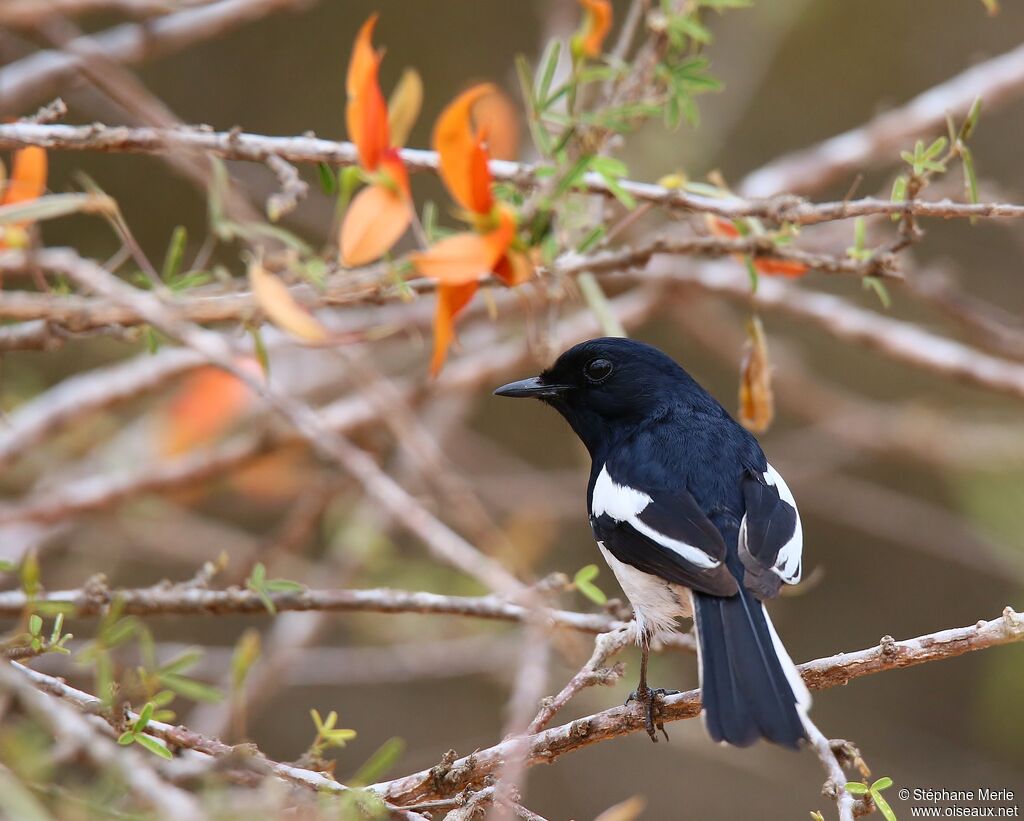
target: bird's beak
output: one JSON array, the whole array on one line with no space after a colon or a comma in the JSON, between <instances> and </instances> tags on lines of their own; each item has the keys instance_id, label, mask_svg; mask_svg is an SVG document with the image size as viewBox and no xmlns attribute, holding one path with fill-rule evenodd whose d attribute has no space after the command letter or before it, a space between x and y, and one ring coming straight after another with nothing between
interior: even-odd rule
<instances>
[{"instance_id":1,"label":"bird's beak","mask_svg":"<svg viewBox=\"0 0 1024 821\"><path fill-rule=\"evenodd\" d=\"M517 398L526 397L544 398L556 396L568 389L569 386L544 384L539 377L530 378L507 384L495 390L494 395Z\"/></svg>"}]
</instances>

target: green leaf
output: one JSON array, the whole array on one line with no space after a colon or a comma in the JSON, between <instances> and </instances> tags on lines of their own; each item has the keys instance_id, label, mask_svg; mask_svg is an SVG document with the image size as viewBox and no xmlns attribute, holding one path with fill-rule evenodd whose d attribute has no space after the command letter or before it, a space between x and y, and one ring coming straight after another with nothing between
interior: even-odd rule
<instances>
[{"instance_id":1,"label":"green leaf","mask_svg":"<svg viewBox=\"0 0 1024 821\"><path fill-rule=\"evenodd\" d=\"M595 564L588 564L577 571L574 577L574 584L591 581L599 575L599 567Z\"/></svg>"},{"instance_id":2,"label":"green leaf","mask_svg":"<svg viewBox=\"0 0 1024 821\"><path fill-rule=\"evenodd\" d=\"M166 760L171 760L173 756L169 749L156 739L146 735L138 735L133 738L135 742L150 752Z\"/></svg>"},{"instance_id":3,"label":"green leaf","mask_svg":"<svg viewBox=\"0 0 1024 821\"><path fill-rule=\"evenodd\" d=\"M959 132L959 140L965 141L971 137L976 129L980 116L982 104L982 97L976 97Z\"/></svg>"},{"instance_id":4,"label":"green leaf","mask_svg":"<svg viewBox=\"0 0 1024 821\"><path fill-rule=\"evenodd\" d=\"M15 223L28 223L58 218L76 213L116 213L116 203L110 197L86 193L49 194L34 200L27 201L0 206L0 225Z\"/></svg>"},{"instance_id":5,"label":"green leaf","mask_svg":"<svg viewBox=\"0 0 1024 821\"><path fill-rule=\"evenodd\" d=\"M261 328L256 325L250 325L248 329L251 338L253 342L254 353L258 363L265 377L270 377L270 365L269 354L263 336Z\"/></svg>"},{"instance_id":6,"label":"green leaf","mask_svg":"<svg viewBox=\"0 0 1024 821\"><path fill-rule=\"evenodd\" d=\"M160 677L162 684L182 696L191 700L210 703L217 703L223 699L223 694L214 686L175 674L165 674Z\"/></svg>"},{"instance_id":7,"label":"green leaf","mask_svg":"<svg viewBox=\"0 0 1024 821\"><path fill-rule=\"evenodd\" d=\"M599 575L599 567L595 564L590 564L580 569L574 576L574 585L579 592L596 604L601 605L607 603L607 596L591 581Z\"/></svg>"},{"instance_id":8,"label":"green leaf","mask_svg":"<svg viewBox=\"0 0 1024 821\"><path fill-rule=\"evenodd\" d=\"M154 704L151 702L147 702L140 712L132 727L133 732L137 733L145 729L152 717L154 710Z\"/></svg>"},{"instance_id":9,"label":"green leaf","mask_svg":"<svg viewBox=\"0 0 1024 821\"><path fill-rule=\"evenodd\" d=\"M553 39L548 49L539 85L536 92L537 107L541 110L546 109L552 102L549 98L551 86L558 64L561 53L561 42L557 39Z\"/></svg>"},{"instance_id":10,"label":"green leaf","mask_svg":"<svg viewBox=\"0 0 1024 821\"><path fill-rule=\"evenodd\" d=\"M383 743L347 782L351 786L364 786L382 780L393 767L406 748L404 740L398 737L393 737Z\"/></svg>"},{"instance_id":11,"label":"green leaf","mask_svg":"<svg viewBox=\"0 0 1024 821\"><path fill-rule=\"evenodd\" d=\"M881 777L874 782L871 786L871 791L881 791L890 788L894 783L892 777Z\"/></svg>"},{"instance_id":12,"label":"green leaf","mask_svg":"<svg viewBox=\"0 0 1024 821\"><path fill-rule=\"evenodd\" d=\"M180 653L167 662L160 666L159 671L165 674L178 674L183 673L201 661L205 652L202 649L193 647L185 650Z\"/></svg>"},{"instance_id":13,"label":"green leaf","mask_svg":"<svg viewBox=\"0 0 1024 821\"><path fill-rule=\"evenodd\" d=\"M961 146L960 153L964 176L965 189L967 197L970 202L975 204L979 202L979 196L978 185L973 155L970 149L966 146Z\"/></svg>"},{"instance_id":14,"label":"green leaf","mask_svg":"<svg viewBox=\"0 0 1024 821\"><path fill-rule=\"evenodd\" d=\"M32 614L29 618L29 633L34 636L38 636L42 630L43 622L42 618L36 614Z\"/></svg>"},{"instance_id":15,"label":"green leaf","mask_svg":"<svg viewBox=\"0 0 1024 821\"><path fill-rule=\"evenodd\" d=\"M262 587L265 581L266 575L266 569L263 563L257 562L253 568L248 583L251 585Z\"/></svg>"},{"instance_id":16,"label":"green leaf","mask_svg":"<svg viewBox=\"0 0 1024 821\"><path fill-rule=\"evenodd\" d=\"M331 166L324 162L318 163L318 178L321 189L325 195L332 196L337 193L338 187L338 179L334 171Z\"/></svg>"},{"instance_id":17,"label":"green leaf","mask_svg":"<svg viewBox=\"0 0 1024 821\"><path fill-rule=\"evenodd\" d=\"M182 225L177 225L173 231L167 249L161 271L161 279L165 282L170 282L176 278L180 270L187 241L187 229Z\"/></svg>"},{"instance_id":18,"label":"green leaf","mask_svg":"<svg viewBox=\"0 0 1024 821\"><path fill-rule=\"evenodd\" d=\"M892 300L888 290L880 278L872 276L862 278L863 287L874 291L883 307L888 310L892 304Z\"/></svg>"},{"instance_id":19,"label":"green leaf","mask_svg":"<svg viewBox=\"0 0 1024 821\"><path fill-rule=\"evenodd\" d=\"M847 792L855 796L861 796L865 795L869 792L869 788L867 784L860 782L850 782L846 784Z\"/></svg>"},{"instance_id":20,"label":"green leaf","mask_svg":"<svg viewBox=\"0 0 1024 821\"><path fill-rule=\"evenodd\" d=\"M34 599L39 590L40 584L40 568L37 555L35 550L30 550L25 556L22 561L20 572L21 587L27 598Z\"/></svg>"},{"instance_id":21,"label":"green leaf","mask_svg":"<svg viewBox=\"0 0 1024 821\"><path fill-rule=\"evenodd\" d=\"M577 246L577 252L581 254L585 254L597 245L603 239L606 234L606 229L604 225L600 224L593 227L584 237Z\"/></svg>"},{"instance_id":22,"label":"green leaf","mask_svg":"<svg viewBox=\"0 0 1024 821\"><path fill-rule=\"evenodd\" d=\"M611 176L598 171L609 190L618 201L628 210L633 210L636 206L636 200L631 194L622 188L618 180Z\"/></svg>"},{"instance_id":23,"label":"green leaf","mask_svg":"<svg viewBox=\"0 0 1024 821\"><path fill-rule=\"evenodd\" d=\"M897 818L892 808L888 802L879 792L872 790L871 795L873 801L880 812L887 821L897 821Z\"/></svg>"},{"instance_id":24,"label":"green leaf","mask_svg":"<svg viewBox=\"0 0 1024 821\"><path fill-rule=\"evenodd\" d=\"M306 589L304 585L295 581L284 579L273 579L266 582L265 589L271 592L280 592L284 593L293 592L300 592Z\"/></svg>"},{"instance_id":25,"label":"green leaf","mask_svg":"<svg viewBox=\"0 0 1024 821\"><path fill-rule=\"evenodd\" d=\"M132 730L126 730L117 738L117 743L123 746L131 745L134 742L135 738L134 734Z\"/></svg>"}]
</instances>

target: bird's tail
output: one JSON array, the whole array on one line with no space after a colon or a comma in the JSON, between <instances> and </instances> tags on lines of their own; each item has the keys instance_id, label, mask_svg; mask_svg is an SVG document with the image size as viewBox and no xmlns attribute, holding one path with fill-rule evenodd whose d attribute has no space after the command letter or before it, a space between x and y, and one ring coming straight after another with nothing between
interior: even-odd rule
<instances>
[{"instance_id":1,"label":"bird's tail","mask_svg":"<svg viewBox=\"0 0 1024 821\"><path fill-rule=\"evenodd\" d=\"M794 749L807 737L804 722L811 700L808 691L776 632L762 604L743 589L738 595L726 598L695 593L695 622L698 638L703 706L706 727L713 740L745 747L760 738Z\"/></svg>"}]
</instances>

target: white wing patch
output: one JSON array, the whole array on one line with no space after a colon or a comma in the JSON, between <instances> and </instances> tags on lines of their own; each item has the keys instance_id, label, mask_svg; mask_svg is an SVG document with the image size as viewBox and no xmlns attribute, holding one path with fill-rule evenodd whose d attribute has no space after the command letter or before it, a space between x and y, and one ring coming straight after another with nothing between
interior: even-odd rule
<instances>
[{"instance_id":1,"label":"white wing patch","mask_svg":"<svg viewBox=\"0 0 1024 821\"><path fill-rule=\"evenodd\" d=\"M619 485L611 478L605 465L596 481L592 498L592 514L595 518L605 513L616 521L629 523L635 530L668 549L673 551L690 564L703 569L711 569L719 566L720 562L698 548L660 533L639 519L639 514L651 503L651 497L646 493L624 485Z\"/></svg>"},{"instance_id":2,"label":"white wing patch","mask_svg":"<svg viewBox=\"0 0 1024 821\"><path fill-rule=\"evenodd\" d=\"M765 483L776 488L782 500L792 506L796 514L795 528L793 536L779 551L773 570L786 584L795 584L799 582L802 574L802 549L803 545L802 526L797 506L793 494L782 477L769 463L763 475ZM745 518L741 529L745 532ZM741 531L741 538L745 535Z\"/></svg>"}]
</instances>

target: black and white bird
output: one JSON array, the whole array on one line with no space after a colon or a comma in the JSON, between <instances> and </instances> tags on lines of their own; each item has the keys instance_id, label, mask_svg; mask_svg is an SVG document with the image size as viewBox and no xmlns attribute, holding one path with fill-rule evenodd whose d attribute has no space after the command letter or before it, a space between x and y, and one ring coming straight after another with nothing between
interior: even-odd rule
<instances>
[{"instance_id":1,"label":"black and white bird","mask_svg":"<svg viewBox=\"0 0 1024 821\"><path fill-rule=\"evenodd\" d=\"M796 584L801 578L802 528L793 495L753 437L677 363L654 347L625 339L601 337L570 348L543 374L496 389L498 396L537 398L561 412L589 451L593 463L587 492L590 523L599 548L633 607L642 657L637 698L643 706L647 732L655 741L659 692L647 687L647 660L651 639L675 628L675 618L693 616L697 634L704 721L711 738L743 747L761 738L795 749L806 736L810 695L774 628L762 602L778 595L782 584Z\"/></svg>"}]
</instances>

